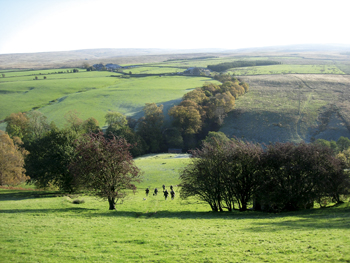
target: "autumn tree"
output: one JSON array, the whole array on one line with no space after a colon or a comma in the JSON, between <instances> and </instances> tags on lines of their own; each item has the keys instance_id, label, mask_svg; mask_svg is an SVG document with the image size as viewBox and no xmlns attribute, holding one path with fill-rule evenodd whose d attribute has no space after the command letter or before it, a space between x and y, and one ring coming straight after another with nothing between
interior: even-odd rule
<instances>
[{"instance_id":1,"label":"autumn tree","mask_svg":"<svg viewBox=\"0 0 350 263\"><path fill-rule=\"evenodd\" d=\"M141 181L140 172L134 163L131 155L129 151L130 145L122 138L113 138L109 140L104 137L102 132L98 134L85 134L83 139L79 140L76 150L76 155L70 166L70 171L74 174L77 184L91 191L98 196L108 200L110 210L116 210L115 206L118 200L125 197L127 189L136 190L135 183Z\"/></svg>"},{"instance_id":2,"label":"autumn tree","mask_svg":"<svg viewBox=\"0 0 350 263\"><path fill-rule=\"evenodd\" d=\"M202 117L200 111L200 107L194 102L190 100L186 100L180 103L180 105L176 106L175 106L170 109L168 114L172 117L173 117L173 126L178 128L184 135L195 134L199 132L201 130L202 126Z\"/></svg>"},{"instance_id":3,"label":"autumn tree","mask_svg":"<svg viewBox=\"0 0 350 263\"><path fill-rule=\"evenodd\" d=\"M91 65L87 62L83 62L82 64L82 68L87 69L91 67Z\"/></svg>"},{"instance_id":4,"label":"autumn tree","mask_svg":"<svg viewBox=\"0 0 350 263\"><path fill-rule=\"evenodd\" d=\"M4 121L7 123L6 130L6 131L10 137L18 137L22 139L29 134L29 120L26 114L21 112L17 112L19 113L13 113L9 115L11 116L6 117Z\"/></svg>"},{"instance_id":5,"label":"autumn tree","mask_svg":"<svg viewBox=\"0 0 350 263\"><path fill-rule=\"evenodd\" d=\"M28 126L29 136L34 140L41 137L47 132L50 130L50 126L47 120L47 117L37 110L36 110L29 112L27 115L29 122Z\"/></svg>"},{"instance_id":6,"label":"autumn tree","mask_svg":"<svg viewBox=\"0 0 350 263\"><path fill-rule=\"evenodd\" d=\"M183 96L183 101L188 100L194 101L196 103L200 105L205 103L204 102L208 100L208 98L205 93L201 88L197 88L187 93Z\"/></svg>"},{"instance_id":7,"label":"autumn tree","mask_svg":"<svg viewBox=\"0 0 350 263\"><path fill-rule=\"evenodd\" d=\"M77 133L80 131L83 121L80 117L79 118L80 114L77 110L72 110L68 112L67 112L64 117L66 120L66 127L71 129Z\"/></svg>"},{"instance_id":8,"label":"autumn tree","mask_svg":"<svg viewBox=\"0 0 350 263\"><path fill-rule=\"evenodd\" d=\"M21 146L22 142L19 137L14 137L14 139L11 139L8 134L0 130L0 185L16 185L25 181L30 178L25 174L25 169L23 168L24 164L24 159L27 154L28 156L28 151L24 150Z\"/></svg>"}]
</instances>

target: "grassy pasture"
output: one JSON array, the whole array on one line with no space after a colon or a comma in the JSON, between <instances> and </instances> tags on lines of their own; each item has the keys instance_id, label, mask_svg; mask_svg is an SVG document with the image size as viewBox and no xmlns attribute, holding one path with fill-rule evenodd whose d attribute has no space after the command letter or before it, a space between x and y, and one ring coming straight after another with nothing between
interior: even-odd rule
<instances>
[{"instance_id":1,"label":"grassy pasture","mask_svg":"<svg viewBox=\"0 0 350 263\"><path fill-rule=\"evenodd\" d=\"M62 126L65 121L63 117L64 113L75 109L81 113L81 118L86 119L92 116L98 120L102 127L105 121L104 116L109 111L118 111L127 115L135 115L139 118L145 103L155 103L164 105L165 114L169 108L180 100L185 93L194 88L201 86L210 79L202 77L195 78L178 76L170 77L164 77L154 76L156 77L132 78L128 79L118 78L108 78L115 81L114 85L93 89L83 92L71 94L55 103L41 108L40 111L48 117L50 121L53 120L57 125Z\"/></svg>"},{"instance_id":2,"label":"grassy pasture","mask_svg":"<svg viewBox=\"0 0 350 263\"><path fill-rule=\"evenodd\" d=\"M156 186L176 184L178 180L172 169L179 169L187 163L189 159L167 154L148 156L136 159L137 165L144 170L144 181L135 195L130 194L123 203L117 206L117 211L109 211L107 201L102 201L90 196L57 196L54 192L43 195L39 192L0 189L0 212L1 216L0 239L1 262L176 262L308 262L315 261L330 262L339 261L346 262L350 261L350 206L348 202L337 207L276 214L268 214L250 211L242 213L238 212L213 213L209 211L209 206L195 199L181 200L177 194L174 200L165 200L161 193L156 196L145 196L144 188L149 185ZM72 204L75 199L86 201L80 204Z\"/></svg>"},{"instance_id":3,"label":"grassy pasture","mask_svg":"<svg viewBox=\"0 0 350 263\"><path fill-rule=\"evenodd\" d=\"M132 74L158 74L173 73L182 72L185 70L180 68L174 67L159 67L157 66L153 67L147 66L143 66L145 67L138 67L124 70L124 72L132 72Z\"/></svg>"},{"instance_id":4,"label":"grassy pasture","mask_svg":"<svg viewBox=\"0 0 350 263\"><path fill-rule=\"evenodd\" d=\"M91 72L81 71L78 73L67 73L44 75L48 78L43 80L44 74L56 72L56 70L38 70L36 71L23 71L11 72L12 76L0 78L0 120L14 112L23 111L29 111L34 108L39 108L47 116L50 121L55 121L57 125L62 126L64 121L63 115L70 110L76 110L82 113L82 118L95 117L103 126L105 113L109 110L116 110L131 115L141 111L144 104L148 102L165 103L171 105L173 100L179 100L187 90L200 86L206 81L212 79L204 78L196 78L175 76L171 78L169 77L125 78L111 77L111 72ZM163 68L148 68L155 71L162 72ZM38 75L38 80L33 80L35 75ZM118 75L116 72L112 75Z\"/></svg>"},{"instance_id":5,"label":"grassy pasture","mask_svg":"<svg viewBox=\"0 0 350 263\"><path fill-rule=\"evenodd\" d=\"M234 74L238 76L245 75L258 75L281 74L346 74L335 65L287 65L281 64L283 65L258 66L254 67L235 68L226 71L227 73Z\"/></svg>"}]
</instances>

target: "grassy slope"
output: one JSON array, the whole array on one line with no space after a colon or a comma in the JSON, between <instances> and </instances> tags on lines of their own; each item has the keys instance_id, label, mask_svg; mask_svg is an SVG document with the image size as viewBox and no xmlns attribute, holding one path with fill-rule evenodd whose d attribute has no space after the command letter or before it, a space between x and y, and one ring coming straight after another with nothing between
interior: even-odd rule
<instances>
[{"instance_id":1,"label":"grassy slope","mask_svg":"<svg viewBox=\"0 0 350 263\"><path fill-rule=\"evenodd\" d=\"M292 141L298 142L302 140L309 141L313 139L323 138L329 140L336 140L341 136L350 137L349 129L347 129L350 119L349 113L350 105L347 99L350 95L349 91L350 79L349 75L300 74L295 75L290 74L286 75L277 75L245 76L241 78L250 84L250 91L236 101L236 110L229 114L221 130L229 136L234 136L248 140L267 143L281 141L279 142ZM335 104L335 108L331 107Z\"/></svg>"},{"instance_id":2,"label":"grassy slope","mask_svg":"<svg viewBox=\"0 0 350 263\"><path fill-rule=\"evenodd\" d=\"M205 81L212 80L204 77L194 78L177 76L171 77L167 77L125 78L110 77L112 73L106 72L90 72L82 71L78 73L50 74L46 74L47 79L43 80L43 75L38 75L39 80L34 80L34 75L48 73L57 72L48 70L42 71L20 71L15 75L10 76L0 79L0 120L14 112L23 111L28 111L35 107L40 107L40 111L44 113L50 121L55 121L57 125L62 126L64 121L64 114L70 110L76 110L82 113L81 117L84 119L91 117L96 118L103 126L105 113L109 110L118 111L130 115L140 112L145 104L152 102L165 104L167 110L174 103L173 100L179 100L183 95L187 91L202 85ZM161 69L153 68L155 70L161 71ZM49 102L55 100L55 104Z\"/></svg>"},{"instance_id":3,"label":"grassy slope","mask_svg":"<svg viewBox=\"0 0 350 263\"><path fill-rule=\"evenodd\" d=\"M350 107L347 90L349 83L347 79L348 67L345 57L310 54L294 54L275 54L246 57L232 56L203 59L187 59L167 61L160 63L152 63L128 70L134 73L148 73L157 74L181 71L189 67L197 66L205 67L209 64L215 64L237 60L268 60L281 61L281 65L255 67L234 69L233 73L245 75L240 77L250 83L250 92L236 101L237 109L248 114L237 118L237 111L229 115L222 130L229 136L236 136L262 142L277 141L291 141L309 140L315 138L336 139L340 136L350 136L341 117L350 123ZM173 105L178 103L183 94L192 88L200 86L208 79L184 77L155 77L122 79L109 77L111 73L105 72L89 72L81 71L77 73L53 74L61 70L45 70L23 71L6 71L6 78L0 78L0 120L12 112L27 111L35 107L41 107L41 111L60 126L63 126L65 112L75 109L81 113L81 118L85 119L92 116L99 120L100 125L104 126L104 115L109 110L115 110L130 115L140 116L142 108L146 102L164 103L165 113ZM341 118L336 116L327 122L338 124L328 127L325 131L319 129L320 124L319 119L325 108L335 104L340 110ZM302 86L301 105L301 115L297 114L299 110L298 88ZM33 80L35 74L40 78L37 82ZM320 80L314 80L310 76L319 76ZM324 75L332 76L333 80L327 79ZM4 129L6 124L0 124L0 129ZM45 73L48 80L42 79ZM56 99L55 103L48 102Z\"/></svg>"},{"instance_id":4,"label":"grassy slope","mask_svg":"<svg viewBox=\"0 0 350 263\"><path fill-rule=\"evenodd\" d=\"M350 212L350 207L348 202L338 207L277 214L268 214L249 211L244 213L235 212L217 213L209 212L209 206L193 199L181 200L178 196L173 200L164 200L163 195L145 197L144 187L177 184L177 179L172 169L179 169L187 163L188 159L167 154L136 159L137 165L145 171L144 181L135 195L130 194L122 204L117 206L117 211L108 211L107 202L87 196L73 197L39 197L38 192L7 190L0 190L0 212L1 216L0 239L1 262L176 262L304 262L317 261L328 262L341 261L346 262L350 260ZM84 199L86 203L77 205L71 203L75 198Z\"/></svg>"}]
</instances>

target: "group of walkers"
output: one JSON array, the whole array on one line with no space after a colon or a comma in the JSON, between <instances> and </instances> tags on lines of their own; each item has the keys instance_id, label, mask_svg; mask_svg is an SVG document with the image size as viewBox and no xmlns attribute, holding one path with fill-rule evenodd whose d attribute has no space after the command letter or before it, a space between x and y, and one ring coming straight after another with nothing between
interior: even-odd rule
<instances>
[{"instance_id":1,"label":"group of walkers","mask_svg":"<svg viewBox=\"0 0 350 263\"><path fill-rule=\"evenodd\" d=\"M164 184L162 187L163 188L163 192L165 199L166 201L169 195L169 193ZM175 196L175 193L173 189L173 188L172 184L170 187L170 191L171 199L173 200ZM158 190L159 189L155 188L153 194L153 196L157 196L158 192ZM149 188L146 188L145 193L146 191L146 195L147 197L150 191Z\"/></svg>"}]
</instances>

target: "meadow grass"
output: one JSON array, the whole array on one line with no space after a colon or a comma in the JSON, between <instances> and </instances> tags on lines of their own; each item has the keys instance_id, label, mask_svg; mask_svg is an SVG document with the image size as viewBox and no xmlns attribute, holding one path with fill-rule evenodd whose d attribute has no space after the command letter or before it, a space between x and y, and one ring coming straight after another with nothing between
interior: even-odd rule
<instances>
[{"instance_id":1,"label":"meadow grass","mask_svg":"<svg viewBox=\"0 0 350 263\"><path fill-rule=\"evenodd\" d=\"M136 164L144 173L144 180L137 187L144 189L148 187L151 191L157 187L159 191L161 187L165 183L168 190L170 185L174 186L180 184L179 177L179 173L184 166L190 162L188 154L152 154L144 156L135 159Z\"/></svg>"},{"instance_id":2,"label":"meadow grass","mask_svg":"<svg viewBox=\"0 0 350 263\"><path fill-rule=\"evenodd\" d=\"M146 103L155 103L164 105L164 113L167 114L168 109L179 102L184 94L190 90L201 86L207 81L212 80L204 77L185 77L181 76L165 77L154 76L156 77L132 78L128 79L120 78L109 78L115 80L116 84L96 89L91 89L85 92L76 93L68 95L55 103L41 108L40 111L47 116L50 121L54 121L58 126L62 126L65 121L63 115L67 112L74 109L81 113L81 118L86 119L90 117L96 118L99 122L101 127L105 124L105 116L108 111L118 111L127 115L134 115L138 117L142 116L142 110Z\"/></svg>"},{"instance_id":3,"label":"meadow grass","mask_svg":"<svg viewBox=\"0 0 350 263\"><path fill-rule=\"evenodd\" d=\"M139 190L134 194L130 193L122 204L117 204L117 211L108 211L108 202L88 195L72 196L63 196L53 192L37 192L0 189L0 212L1 216L0 239L1 262L176 262L309 262L313 261L332 262L337 261L348 262L350 258L350 206L348 202L336 207L275 214L271 214L251 211L214 213L206 203L193 199L180 200L177 187L175 200L165 200L161 192L156 196L145 196L144 188L149 184L161 188L161 184L169 185L178 183L178 178L168 174L172 169L179 169L187 164L189 158L177 158L178 155L160 154L136 159L137 165L144 170L145 183L141 183ZM74 204L74 200L84 200L79 204Z\"/></svg>"},{"instance_id":4,"label":"meadow grass","mask_svg":"<svg viewBox=\"0 0 350 263\"><path fill-rule=\"evenodd\" d=\"M232 74L239 76L244 75L258 75L281 74L346 74L335 65L287 65L281 64L283 65L273 65L265 66L247 67L230 69L225 72Z\"/></svg>"}]
</instances>

